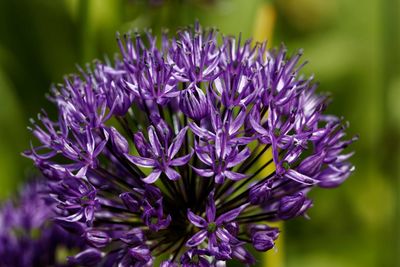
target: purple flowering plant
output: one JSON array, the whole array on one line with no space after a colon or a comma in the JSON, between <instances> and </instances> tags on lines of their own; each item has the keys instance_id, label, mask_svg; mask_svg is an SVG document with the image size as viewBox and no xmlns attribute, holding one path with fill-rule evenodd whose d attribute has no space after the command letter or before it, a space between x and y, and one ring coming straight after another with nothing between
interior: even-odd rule
<instances>
[{"instance_id":1,"label":"purple flowering plant","mask_svg":"<svg viewBox=\"0 0 400 267\"><path fill-rule=\"evenodd\" d=\"M69 263L65 257L84 249L86 246L83 238L78 235L72 235L53 221L55 206L54 208L55 201L46 196L47 188L40 182L35 181L27 184L19 193L16 199L9 199L3 203L0 208L0 267L56 266L57 267L69 267L75 266L74 261L75 257L71 256Z\"/></svg>"},{"instance_id":2,"label":"purple flowering plant","mask_svg":"<svg viewBox=\"0 0 400 267\"><path fill-rule=\"evenodd\" d=\"M69 231L79 230L90 247L71 259L77 264L103 266L151 266L157 262L164 266L219 266L231 260L238 260L250 266L257 261L248 250L250 246L259 251L266 251L273 248L280 229L269 226L269 222L287 220L304 215L313 204L306 194L314 187L329 188L339 186L355 168L348 160L353 154L343 150L357 138L345 139L347 124L342 119L323 113L329 102L328 96L316 92L317 86L312 77L305 77L299 73L303 65L299 63L302 51L289 57L285 48L268 50L265 43L252 44L250 40L243 42L239 38L221 36L215 29L203 30L197 22L193 27L180 30L175 38L168 38L165 34L159 41L149 33L144 37L139 34L117 36L120 53L113 63L96 62L78 74L67 76L63 84L53 87L49 99L57 106L58 118L52 121L43 110L31 129L38 142L25 152L46 177L51 196L57 203L58 213L55 219Z\"/></svg>"}]
</instances>

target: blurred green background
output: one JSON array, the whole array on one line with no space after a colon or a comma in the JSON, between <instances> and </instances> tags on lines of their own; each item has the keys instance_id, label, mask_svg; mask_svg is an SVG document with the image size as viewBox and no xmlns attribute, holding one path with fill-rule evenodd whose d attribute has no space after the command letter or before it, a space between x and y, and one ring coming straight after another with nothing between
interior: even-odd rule
<instances>
[{"instance_id":1,"label":"blurred green background","mask_svg":"<svg viewBox=\"0 0 400 267\"><path fill-rule=\"evenodd\" d=\"M274 1L256 0L16 0L0 0L0 199L10 195L32 170L31 162L21 157L19 153L29 146L29 132L25 129L29 118L34 116L43 107L54 112L44 96L52 83L60 82L64 74L74 72L76 64L82 65L96 58L103 59L106 54L111 58L117 50L114 37L116 31L125 32L131 29L152 28L155 34L168 27L173 33L177 27L193 23L197 17L204 26L217 26L223 33L236 35L241 32L245 38L255 35L256 39L269 38L272 47L284 42L292 52L304 47L304 58L311 61L303 71L308 74L314 73L320 84L320 91L330 91L335 99L328 111L343 116L351 122L350 134L360 134L360 139L353 147L357 152L353 159L358 171L341 187L333 190L314 190L311 196L315 201L315 206L308 212L312 220L298 219L285 224L284 244L278 244L278 256L271 252L270 267L351 267L400 266L399 228L400 118L400 0L278 0Z\"/></svg>"}]
</instances>

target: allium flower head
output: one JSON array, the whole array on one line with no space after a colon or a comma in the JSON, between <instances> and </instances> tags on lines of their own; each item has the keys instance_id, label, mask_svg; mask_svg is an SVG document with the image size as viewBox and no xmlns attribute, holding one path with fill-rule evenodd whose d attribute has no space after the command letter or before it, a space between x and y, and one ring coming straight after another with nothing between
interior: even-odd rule
<instances>
[{"instance_id":1,"label":"allium flower head","mask_svg":"<svg viewBox=\"0 0 400 267\"><path fill-rule=\"evenodd\" d=\"M26 185L19 195L18 199L9 200L2 204L0 211L0 266L8 267L53 266L73 266L73 263L67 263L66 256L73 251L84 249L84 241L77 235L71 235L53 222L54 212L54 208L53 201L49 199L44 199L45 186L37 182Z\"/></svg>"},{"instance_id":2,"label":"allium flower head","mask_svg":"<svg viewBox=\"0 0 400 267\"><path fill-rule=\"evenodd\" d=\"M148 33L145 38L137 34L117 38L121 53L113 64L96 63L93 67L65 78L64 84L54 88L50 100L58 107L58 117L53 121L43 112L31 129L40 143L25 153L48 178L50 190L61 211L57 219L72 228L77 224L82 227L91 249L75 258L80 264L97 259L97 266L151 266L160 256L165 260L161 266L215 266L234 259L250 265L257 262L246 249L250 243L258 251L265 251L274 247L274 241L278 238L279 230L268 225L270 221L284 220L303 215L312 204L306 193L313 187L335 187L342 183L355 168L347 161L352 154L343 150L356 139L345 140L347 124L337 117L323 114L328 102L326 95L318 94L312 77L307 78L299 74L301 52L289 57L284 47L277 50L266 50L266 44L251 45L251 41L241 42L240 38L222 37L213 29L204 30L197 24L193 27L179 31L176 38L163 37L159 49L155 37Z\"/></svg>"}]
</instances>

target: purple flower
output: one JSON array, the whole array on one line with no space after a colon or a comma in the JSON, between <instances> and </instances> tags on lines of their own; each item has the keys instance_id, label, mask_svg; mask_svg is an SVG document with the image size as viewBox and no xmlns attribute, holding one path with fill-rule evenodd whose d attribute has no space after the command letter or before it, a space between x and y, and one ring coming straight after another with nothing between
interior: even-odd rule
<instances>
[{"instance_id":1,"label":"purple flower","mask_svg":"<svg viewBox=\"0 0 400 267\"><path fill-rule=\"evenodd\" d=\"M135 165L147 168L153 168L152 172L142 180L147 183L154 183L160 176L163 172L170 180L177 180L181 178L181 176L173 167L181 166L188 163L192 155L191 153L184 156L175 158L181 147L184 141L185 135L187 131L187 128L182 128L170 145L166 139L159 139L156 129L151 126L148 129L148 134L149 142L147 142L141 132L135 135L136 146L139 152L139 156L124 154L127 159Z\"/></svg>"},{"instance_id":2,"label":"purple flower","mask_svg":"<svg viewBox=\"0 0 400 267\"><path fill-rule=\"evenodd\" d=\"M210 262L206 259L206 256L210 256L210 254L208 250L202 249L204 250L198 249L190 249L182 255L181 259L181 263L183 267L195 267L199 266L202 267L206 267L210 266Z\"/></svg>"},{"instance_id":3,"label":"purple flower","mask_svg":"<svg viewBox=\"0 0 400 267\"><path fill-rule=\"evenodd\" d=\"M235 233L229 231L229 224L233 222L248 205L249 204L245 204L222 214L216 218L216 208L214 200L214 192L211 192L208 197L206 208L206 218L203 218L195 214L189 210L187 215L190 222L200 230L189 239L186 243L186 247L199 247L206 239L208 244L207 246L209 251L218 259L219 258L223 260L231 259L233 255L233 248L237 246L240 242L234 235Z\"/></svg>"},{"instance_id":4,"label":"purple flower","mask_svg":"<svg viewBox=\"0 0 400 267\"><path fill-rule=\"evenodd\" d=\"M57 207L61 210L65 212L62 217L60 217L61 220L65 220L70 222L83 221L89 224L93 222L95 210L99 208L98 200L96 195L96 191L95 187L86 181L82 179L78 179L74 177L69 178L65 178L61 181L56 184L51 186L55 195L55 198L58 203Z\"/></svg>"},{"instance_id":5,"label":"purple flower","mask_svg":"<svg viewBox=\"0 0 400 267\"><path fill-rule=\"evenodd\" d=\"M299 215L303 215L306 210L312 205L312 201L306 198L304 194L300 192L295 195L291 196L286 196L282 198L279 204L278 217L284 220L299 216Z\"/></svg>"},{"instance_id":6,"label":"purple flower","mask_svg":"<svg viewBox=\"0 0 400 267\"><path fill-rule=\"evenodd\" d=\"M239 164L249 157L250 153L248 147L240 151L238 146L228 146L226 140L225 134L221 131L216 134L214 146L212 146L209 144L205 146L197 146L196 153L199 159L205 164L211 167L210 169L201 169L193 167L194 171L200 176L205 177L215 177L215 183L222 184L226 178L234 181L238 181L246 178L246 175L230 170L235 166Z\"/></svg>"},{"instance_id":7,"label":"purple flower","mask_svg":"<svg viewBox=\"0 0 400 267\"><path fill-rule=\"evenodd\" d=\"M171 220L171 216L169 215L165 218L163 218L164 216L162 199L159 199L153 206L146 200L144 201L142 218L145 223L151 230L156 231L165 228L170 224Z\"/></svg>"},{"instance_id":8,"label":"purple flower","mask_svg":"<svg viewBox=\"0 0 400 267\"><path fill-rule=\"evenodd\" d=\"M45 194L46 190L45 186L38 182L31 182L25 186L19 194L17 199L11 199L2 204L0 211L0 266L13 266L17 267L34 266L73 266L68 264L66 259L57 258L56 255L63 251L68 254L73 254L75 250L80 250L85 247L83 240L79 235L68 233L59 226L54 224L52 220L54 213L54 204Z\"/></svg>"},{"instance_id":9,"label":"purple flower","mask_svg":"<svg viewBox=\"0 0 400 267\"><path fill-rule=\"evenodd\" d=\"M101 261L102 255L100 251L96 249L92 248L89 248L85 250L77 254L78 255L68 257L68 261L69 263L74 265L89 266L95 266Z\"/></svg>"},{"instance_id":10,"label":"purple flower","mask_svg":"<svg viewBox=\"0 0 400 267\"><path fill-rule=\"evenodd\" d=\"M145 238L142 232L138 229L134 229L127 232L122 235L120 239L126 246L117 257L123 257L114 261L120 262L121 266L152 266L152 258L149 247L145 243Z\"/></svg>"},{"instance_id":11,"label":"purple flower","mask_svg":"<svg viewBox=\"0 0 400 267\"><path fill-rule=\"evenodd\" d=\"M254 248L259 251L266 251L274 247L274 242L278 237L279 233L279 229L277 228L273 228L266 225L253 225L250 230L251 238Z\"/></svg>"},{"instance_id":12,"label":"purple flower","mask_svg":"<svg viewBox=\"0 0 400 267\"><path fill-rule=\"evenodd\" d=\"M210 111L208 107L208 101L203 91L197 86L192 84L190 87L182 91L180 97L179 106L183 113L188 117L198 122L202 119L208 116Z\"/></svg>"},{"instance_id":13,"label":"purple flower","mask_svg":"<svg viewBox=\"0 0 400 267\"><path fill-rule=\"evenodd\" d=\"M172 40L164 34L158 43L152 33L117 36L120 57L107 64L98 61L87 70L80 69L78 75L68 76L62 85L53 88L50 98L57 106L58 116L52 119L43 111L30 129L38 142L25 152L47 179L50 197L57 202L58 210L54 217L63 228L83 236L90 248L70 258L71 262L101 266L151 266L159 255L163 257L162 266L219 266L235 259L252 266L256 260L245 247L252 245L256 250L265 251L273 248L279 232L268 223L303 216L312 205L306 194L314 187L328 188L340 185L355 169L348 159L354 154L346 148L357 138L346 139L347 123L332 115L324 114L328 103L326 96L318 93L315 81L301 74L300 52L289 58L285 48L267 50L265 44L252 45L250 40L243 42L238 38L219 36L215 29L203 30L197 22L194 27L182 29Z\"/></svg>"}]
</instances>

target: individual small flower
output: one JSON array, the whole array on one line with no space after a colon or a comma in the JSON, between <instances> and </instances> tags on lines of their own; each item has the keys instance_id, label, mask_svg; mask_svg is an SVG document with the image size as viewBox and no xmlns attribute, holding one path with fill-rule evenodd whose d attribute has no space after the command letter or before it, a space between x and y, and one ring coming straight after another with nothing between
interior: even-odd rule
<instances>
[{"instance_id":1,"label":"individual small flower","mask_svg":"<svg viewBox=\"0 0 400 267\"><path fill-rule=\"evenodd\" d=\"M188 163L192 155L190 154L180 157L175 158L181 147L184 140L187 128L183 128L177 135L170 145L167 140L159 139L156 129L154 127L150 126L148 130L149 143L145 140L143 134L139 133L135 136L137 141L135 143L139 152L140 156L136 156L125 153L125 157L130 161L138 166L149 168L153 168L153 170L143 181L147 183L154 183L160 176L163 172L170 180L177 180L181 178L181 176L173 167L181 166Z\"/></svg>"},{"instance_id":2,"label":"individual small flower","mask_svg":"<svg viewBox=\"0 0 400 267\"><path fill-rule=\"evenodd\" d=\"M165 105L172 98L178 96L180 92L177 90L177 86L172 75L174 74L172 66L164 62L164 60L155 49L156 54L154 56L145 54L142 61L139 60L135 70L127 69L132 71L132 80L130 79L125 80L126 87L133 91L134 96L142 99L143 100L151 100L160 105Z\"/></svg>"},{"instance_id":3,"label":"individual small flower","mask_svg":"<svg viewBox=\"0 0 400 267\"><path fill-rule=\"evenodd\" d=\"M92 248L89 248L85 250L77 254L78 255L68 257L68 262L71 264L85 266L96 266L100 261L102 257L102 255L100 251L96 249Z\"/></svg>"},{"instance_id":4,"label":"individual small flower","mask_svg":"<svg viewBox=\"0 0 400 267\"><path fill-rule=\"evenodd\" d=\"M306 196L302 193L304 192L300 192L295 195L290 196L286 196L282 198L279 204L278 217L284 220L286 220L304 214L305 211L312 205L312 201L306 198Z\"/></svg>"},{"instance_id":5,"label":"individual small flower","mask_svg":"<svg viewBox=\"0 0 400 267\"><path fill-rule=\"evenodd\" d=\"M192 86L182 91L180 97L179 106L183 113L188 117L198 122L205 117L207 117L209 114L208 102L204 93L200 88L193 84Z\"/></svg>"},{"instance_id":6,"label":"individual small flower","mask_svg":"<svg viewBox=\"0 0 400 267\"><path fill-rule=\"evenodd\" d=\"M208 197L208 200L206 208L206 219L200 217L189 210L188 213L188 218L191 223L201 229L186 242L186 246L193 247L197 246L207 239L208 239L208 248L212 247L217 246L220 241L227 243L232 243L237 244L239 241L223 226L233 221L240 213L243 210L247 207L247 204L243 205L238 208L232 210L223 214L216 218L216 209L214 199L214 192L211 192Z\"/></svg>"},{"instance_id":7,"label":"individual small flower","mask_svg":"<svg viewBox=\"0 0 400 267\"><path fill-rule=\"evenodd\" d=\"M86 181L82 179L78 179L74 177L69 178L64 178L61 182L56 184L52 186L53 191L56 195L56 199L58 203L57 207L61 210L66 212L64 213L69 215L67 216L60 217L60 219L72 222L83 220L90 225L93 222L95 209L99 209L99 204L96 195L96 188Z\"/></svg>"},{"instance_id":8,"label":"individual small flower","mask_svg":"<svg viewBox=\"0 0 400 267\"><path fill-rule=\"evenodd\" d=\"M206 219L203 218L195 214L189 210L187 215L190 222L195 226L201 230L195 234L186 242L186 246L191 247L199 247L206 239L209 252L210 250L218 260L226 260L234 258L235 251L240 243L236 236L235 238L236 231L230 231L233 227L229 227L240 214L249 204L245 204L235 209L233 209L216 217L216 209L214 197L214 193L213 191L209 194L206 209Z\"/></svg>"},{"instance_id":9,"label":"individual small flower","mask_svg":"<svg viewBox=\"0 0 400 267\"><path fill-rule=\"evenodd\" d=\"M91 230L89 229L85 231L86 236L86 240L93 246L97 248L105 247L106 245L112 241L111 237L105 232L101 231L102 230L93 229Z\"/></svg>"},{"instance_id":10,"label":"individual small flower","mask_svg":"<svg viewBox=\"0 0 400 267\"><path fill-rule=\"evenodd\" d=\"M271 180L267 180L266 182L262 182L250 188L249 197L250 203L254 205L259 204L266 203L264 202L268 201L271 196L273 187L273 181Z\"/></svg>"},{"instance_id":11,"label":"individual small flower","mask_svg":"<svg viewBox=\"0 0 400 267\"><path fill-rule=\"evenodd\" d=\"M156 231L165 228L170 224L171 220L171 216L169 215L164 218L163 205L161 197L155 204L154 202L154 206L150 204L147 200L144 201L143 208L143 213L142 218L145 223L151 230Z\"/></svg>"},{"instance_id":12,"label":"individual small flower","mask_svg":"<svg viewBox=\"0 0 400 267\"><path fill-rule=\"evenodd\" d=\"M137 267L142 266L152 266L152 261L153 261L151 253L149 247L144 244L145 238L143 232L139 229L134 229L121 235L120 240L127 246L116 256L117 258L113 260L111 256L112 263L120 262L121 266L133 266Z\"/></svg>"},{"instance_id":13,"label":"individual small flower","mask_svg":"<svg viewBox=\"0 0 400 267\"><path fill-rule=\"evenodd\" d=\"M210 255L209 251L204 249L203 250L195 249L190 249L182 255L181 260L182 267L195 267L199 266L202 267L206 267L210 266L210 262L205 258Z\"/></svg>"},{"instance_id":14,"label":"individual small flower","mask_svg":"<svg viewBox=\"0 0 400 267\"><path fill-rule=\"evenodd\" d=\"M39 182L32 182L24 186L16 199L10 199L3 203L0 209L0 266L26 267L27 266L73 266L72 263L68 263L66 258L63 259L56 256L61 252L73 254L75 250L82 250L85 246L83 239L78 235L72 235L57 225L53 223L54 211L54 204L45 194L46 189L44 185Z\"/></svg>"},{"instance_id":15,"label":"individual small flower","mask_svg":"<svg viewBox=\"0 0 400 267\"><path fill-rule=\"evenodd\" d=\"M183 82L196 83L206 81L213 80L218 70L218 65L221 63L220 58L222 52L217 45L216 32L213 28L207 32L203 32L199 24L197 23L193 27L193 32L185 31L180 31L178 34L179 39L172 41L170 53L167 58L169 59L169 63L174 66L174 73L173 75L178 81Z\"/></svg>"},{"instance_id":16,"label":"individual small flower","mask_svg":"<svg viewBox=\"0 0 400 267\"><path fill-rule=\"evenodd\" d=\"M266 251L274 247L275 243L274 242L278 237L279 233L279 229L277 228L270 227L266 225L254 225L250 230L252 243L253 243L254 248L259 251Z\"/></svg>"},{"instance_id":17,"label":"individual small flower","mask_svg":"<svg viewBox=\"0 0 400 267\"><path fill-rule=\"evenodd\" d=\"M251 155L247 147L241 151L239 151L239 146L227 146L226 137L223 132L218 132L216 135L215 142L214 146L209 145L201 146L197 146L196 153L199 159L205 164L211 167L210 169L201 169L193 167L197 174L203 177L215 177L215 183L222 184L226 178L231 180L236 181L246 178L245 174L238 173L231 170L232 168L243 161Z\"/></svg>"},{"instance_id":18,"label":"individual small flower","mask_svg":"<svg viewBox=\"0 0 400 267\"><path fill-rule=\"evenodd\" d=\"M338 186L355 170L349 159L354 154L346 149L357 138L346 138L347 123L337 117L324 113L329 101L326 95L317 93L317 86L312 77L301 75L301 51L289 57L285 48L267 50L265 43L253 45L250 40L242 42L240 38L222 36L220 42L218 31L211 29L204 30L197 22L194 27L181 29L171 40L164 34L159 43L151 33L116 36L121 56L108 64L97 61L85 71L80 69L80 74L67 76L63 84L53 88L50 100L57 106L58 116L53 120L43 111L30 129L37 140L24 155L31 158L47 179L50 197L56 201L58 208L55 220L66 230L78 233L89 246L86 250L70 258L71 262L100 266L149 266L162 260L162 266L224 266L232 260L238 260L247 265L252 265L257 261L246 248L250 245L260 252L274 248L280 230L269 226L270 222L304 216L313 203L306 195L314 187L328 188Z\"/></svg>"}]
</instances>

